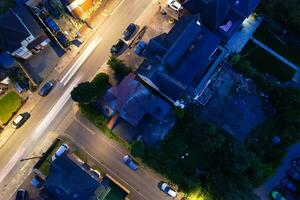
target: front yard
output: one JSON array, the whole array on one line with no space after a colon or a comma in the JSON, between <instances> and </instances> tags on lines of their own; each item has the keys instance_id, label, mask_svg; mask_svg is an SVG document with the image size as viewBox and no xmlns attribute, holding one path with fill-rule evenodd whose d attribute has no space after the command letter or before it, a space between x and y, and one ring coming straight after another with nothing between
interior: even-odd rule
<instances>
[{"instance_id":1,"label":"front yard","mask_svg":"<svg viewBox=\"0 0 300 200\"><path fill-rule=\"evenodd\" d=\"M294 75L296 71L263 49L250 40L247 44L243 50L241 54L245 59L249 60L253 67L257 68L258 69L263 72L270 74L277 78L279 81L286 82L291 80Z\"/></svg>"},{"instance_id":2,"label":"front yard","mask_svg":"<svg viewBox=\"0 0 300 200\"><path fill-rule=\"evenodd\" d=\"M39 161L39 162L33 167L39 170L41 172L46 176L50 175L50 166L52 161L52 157L57 150L64 142L61 140L58 139L54 141L54 142Z\"/></svg>"},{"instance_id":3,"label":"front yard","mask_svg":"<svg viewBox=\"0 0 300 200\"><path fill-rule=\"evenodd\" d=\"M22 103L21 98L13 91L10 92L0 99L0 123L5 124L9 121L16 111L21 107Z\"/></svg>"}]
</instances>

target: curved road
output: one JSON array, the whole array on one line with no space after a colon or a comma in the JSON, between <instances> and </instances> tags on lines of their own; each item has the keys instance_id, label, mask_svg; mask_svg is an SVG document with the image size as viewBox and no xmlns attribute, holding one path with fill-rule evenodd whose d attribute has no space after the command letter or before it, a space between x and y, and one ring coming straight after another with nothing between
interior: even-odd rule
<instances>
[{"instance_id":1,"label":"curved road","mask_svg":"<svg viewBox=\"0 0 300 200\"><path fill-rule=\"evenodd\" d=\"M107 19L103 25L99 28L87 42L80 52L71 62L64 73L60 75L52 92L47 97L42 98L35 94L30 98L39 98L37 104L33 109L31 113L31 117L23 127L16 131L6 144L0 150L0 182L1 180L0 188L3 192L3 187L14 178L15 172L21 169L24 163L18 161L31 153L36 145L44 138L49 131L53 131L58 130L63 133L67 127L61 127L62 123L65 119L69 119L71 123L68 129L68 133L75 141L79 140L82 146L97 160L110 168L111 172L128 185L132 191L132 199L151 199L156 200L168 198L157 187L159 177L151 172L141 169L136 173L129 170L122 163L118 161L125 150L119 151L115 145L109 145L110 141L93 134L89 134L81 135L89 130L82 126L80 122L72 119L72 102L70 98L70 93L73 87L82 81L90 79L108 58L111 45L119 38L128 24L136 20L153 0L123 0ZM101 149L101 145L97 145L105 140L106 147ZM0 196L3 198L1 191Z\"/></svg>"}]
</instances>

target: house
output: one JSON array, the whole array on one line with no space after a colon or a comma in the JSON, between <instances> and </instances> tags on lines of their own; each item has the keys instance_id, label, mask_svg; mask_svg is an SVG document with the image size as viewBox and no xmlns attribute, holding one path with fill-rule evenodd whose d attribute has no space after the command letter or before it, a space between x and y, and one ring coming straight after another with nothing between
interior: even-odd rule
<instances>
[{"instance_id":1,"label":"house","mask_svg":"<svg viewBox=\"0 0 300 200\"><path fill-rule=\"evenodd\" d=\"M51 163L50 170L50 175L46 178L45 185L45 189L54 197L59 200L79 200L83 199L86 200L91 199L92 196L96 195L95 192L99 187L100 183L93 178L85 171L66 155L62 155Z\"/></svg>"},{"instance_id":2,"label":"house","mask_svg":"<svg viewBox=\"0 0 300 200\"><path fill-rule=\"evenodd\" d=\"M193 14L200 14L204 24L213 31L220 36L223 40L227 41L241 26L243 21L254 11L258 4L259 4L260 0L209 0L211 1L205 0L187 0L183 5L184 8L188 10Z\"/></svg>"},{"instance_id":3,"label":"house","mask_svg":"<svg viewBox=\"0 0 300 200\"><path fill-rule=\"evenodd\" d=\"M103 114L110 119L109 127L119 134L125 141L131 141L138 135L136 134L142 135L146 142L153 144L160 140L173 125L173 121L167 119L170 115L171 106L159 97L152 94L148 88L147 88L140 82L135 74L131 73L121 81L119 85L111 87L105 94L101 102Z\"/></svg>"},{"instance_id":4,"label":"house","mask_svg":"<svg viewBox=\"0 0 300 200\"><path fill-rule=\"evenodd\" d=\"M137 72L141 79L175 105L183 107L187 103L186 99L194 98L201 92L207 81L205 77L212 73L218 64L226 54L224 50L220 45L221 39L214 33L203 26L198 15L190 15L181 18L168 33L165 33L151 39L144 53L145 59L143 63L140 66Z\"/></svg>"},{"instance_id":5,"label":"house","mask_svg":"<svg viewBox=\"0 0 300 200\"><path fill-rule=\"evenodd\" d=\"M50 41L49 39L27 9L23 6L19 5L17 8L11 9L2 15L0 17L0 49L18 58L27 59L40 50L47 46Z\"/></svg>"}]
</instances>

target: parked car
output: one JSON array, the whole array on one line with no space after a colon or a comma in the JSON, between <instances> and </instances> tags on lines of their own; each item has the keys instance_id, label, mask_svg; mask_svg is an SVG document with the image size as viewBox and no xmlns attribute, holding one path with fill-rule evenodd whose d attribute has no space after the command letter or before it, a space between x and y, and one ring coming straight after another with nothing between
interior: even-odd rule
<instances>
[{"instance_id":1,"label":"parked car","mask_svg":"<svg viewBox=\"0 0 300 200\"><path fill-rule=\"evenodd\" d=\"M18 189L17 193L16 194L16 200L29 200L29 194L27 190L23 189Z\"/></svg>"},{"instance_id":2,"label":"parked car","mask_svg":"<svg viewBox=\"0 0 300 200\"><path fill-rule=\"evenodd\" d=\"M164 192L170 196L174 198L175 197L177 196L177 192L174 192L176 191L172 189L167 183L163 182L162 182L160 186L160 189Z\"/></svg>"},{"instance_id":3,"label":"parked car","mask_svg":"<svg viewBox=\"0 0 300 200\"><path fill-rule=\"evenodd\" d=\"M50 18L52 17L47 17L43 20L44 22L47 26L52 32L57 33L60 29L58 25Z\"/></svg>"},{"instance_id":4,"label":"parked car","mask_svg":"<svg viewBox=\"0 0 300 200\"><path fill-rule=\"evenodd\" d=\"M135 50L135 53L140 56L144 55L143 54L143 52L145 48L147 45L144 41L143 41L139 42L140 43L136 46Z\"/></svg>"},{"instance_id":5,"label":"parked car","mask_svg":"<svg viewBox=\"0 0 300 200\"><path fill-rule=\"evenodd\" d=\"M285 178L286 179L282 179L281 181L281 185L285 188L293 192L297 192L297 188L292 182Z\"/></svg>"},{"instance_id":6,"label":"parked car","mask_svg":"<svg viewBox=\"0 0 300 200\"><path fill-rule=\"evenodd\" d=\"M111 50L110 50L112 54L113 55L115 56L121 53L121 52L127 45L123 40L119 39L111 48Z\"/></svg>"},{"instance_id":7,"label":"parked car","mask_svg":"<svg viewBox=\"0 0 300 200\"><path fill-rule=\"evenodd\" d=\"M40 188L43 186L44 182L44 181L41 177L37 176L34 176L30 182L32 186L33 186L39 189Z\"/></svg>"},{"instance_id":8,"label":"parked car","mask_svg":"<svg viewBox=\"0 0 300 200\"><path fill-rule=\"evenodd\" d=\"M65 48L67 48L70 44L69 40L68 39L65 35L66 34L63 34L60 30L56 35L56 37L60 44Z\"/></svg>"},{"instance_id":9,"label":"parked car","mask_svg":"<svg viewBox=\"0 0 300 200\"><path fill-rule=\"evenodd\" d=\"M91 170L91 176L95 179L100 179L101 177L101 173L96 170Z\"/></svg>"},{"instance_id":10,"label":"parked car","mask_svg":"<svg viewBox=\"0 0 300 200\"><path fill-rule=\"evenodd\" d=\"M133 160L129 155L125 155L123 158L123 163L125 164L131 169L135 171L138 169L138 164L135 162Z\"/></svg>"},{"instance_id":11,"label":"parked car","mask_svg":"<svg viewBox=\"0 0 300 200\"><path fill-rule=\"evenodd\" d=\"M49 93L52 89L54 85L54 82L50 80L51 81L46 82L41 89L40 89L38 94L41 96L45 96L49 94Z\"/></svg>"},{"instance_id":12,"label":"parked car","mask_svg":"<svg viewBox=\"0 0 300 200\"><path fill-rule=\"evenodd\" d=\"M173 10L178 11L182 9L182 5L176 0L168 0L168 6L173 9Z\"/></svg>"},{"instance_id":13,"label":"parked car","mask_svg":"<svg viewBox=\"0 0 300 200\"><path fill-rule=\"evenodd\" d=\"M69 146L66 144L62 144L55 153L52 157L52 161L53 161L69 150Z\"/></svg>"},{"instance_id":14,"label":"parked car","mask_svg":"<svg viewBox=\"0 0 300 200\"><path fill-rule=\"evenodd\" d=\"M286 199L282 194L275 190L273 191L272 191L271 195L274 200L286 200Z\"/></svg>"},{"instance_id":15,"label":"parked car","mask_svg":"<svg viewBox=\"0 0 300 200\"><path fill-rule=\"evenodd\" d=\"M59 19L61 15L60 11L57 9L56 9L55 5L53 5L52 1L44 1L44 5L51 15L57 19Z\"/></svg>"},{"instance_id":16,"label":"parked car","mask_svg":"<svg viewBox=\"0 0 300 200\"><path fill-rule=\"evenodd\" d=\"M300 158L296 159L292 161L293 166L298 165L296 166L300 166Z\"/></svg>"},{"instance_id":17,"label":"parked car","mask_svg":"<svg viewBox=\"0 0 300 200\"><path fill-rule=\"evenodd\" d=\"M11 128L17 129L21 127L30 117L30 114L27 112L23 112L25 113L22 113L15 118L11 125L13 127Z\"/></svg>"},{"instance_id":18,"label":"parked car","mask_svg":"<svg viewBox=\"0 0 300 200\"><path fill-rule=\"evenodd\" d=\"M123 35L122 35L124 40L127 41L134 36L135 33L137 29L137 26L135 24L131 23L130 23L123 33Z\"/></svg>"},{"instance_id":19,"label":"parked car","mask_svg":"<svg viewBox=\"0 0 300 200\"><path fill-rule=\"evenodd\" d=\"M86 171L90 171L91 167L86 163L83 163L81 166L82 169Z\"/></svg>"},{"instance_id":20,"label":"parked car","mask_svg":"<svg viewBox=\"0 0 300 200\"><path fill-rule=\"evenodd\" d=\"M300 173L297 172L294 168L290 168L287 172L288 176L297 181L300 181Z\"/></svg>"}]
</instances>

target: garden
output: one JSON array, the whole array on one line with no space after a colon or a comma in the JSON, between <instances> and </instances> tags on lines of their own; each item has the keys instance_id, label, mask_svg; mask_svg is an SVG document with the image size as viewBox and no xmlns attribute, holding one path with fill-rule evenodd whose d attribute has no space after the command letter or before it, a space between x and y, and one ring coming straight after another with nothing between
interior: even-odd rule
<instances>
[{"instance_id":1,"label":"garden","mask_svg":"<svg viewBox=\"0 0 300 200\"><path fill-rule=\"evenodd\" d=\"M251 65L261 71L265 73L269 73L275 77L280 81L285 82L290 81L296 72L295 70L275 57L271 54L262 48L260 47L250 40L245 47L241 53L244 58L250 61Z\"/></svg>"},{"instance_id":2,"label":"garden","mask_svg":"<svg viewBox=\"0 0 300 200\"><path fill-rule=\"evenodd\" d=\"M6 125L8 122L12 117L18 110L21 107L22 103L21 98L13 91L12 91L8 93L0 99L0 123Z\"/></svg>"}]
</instances>

